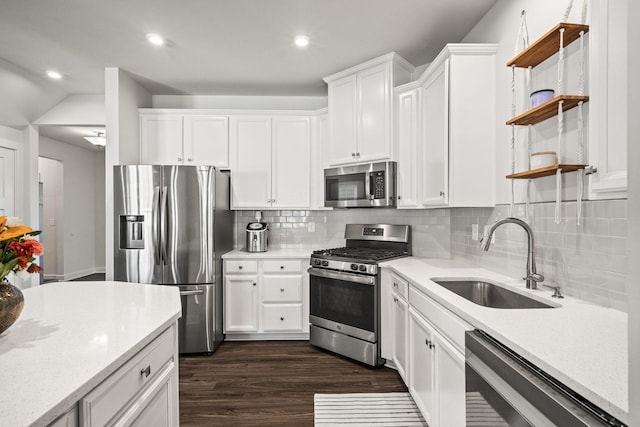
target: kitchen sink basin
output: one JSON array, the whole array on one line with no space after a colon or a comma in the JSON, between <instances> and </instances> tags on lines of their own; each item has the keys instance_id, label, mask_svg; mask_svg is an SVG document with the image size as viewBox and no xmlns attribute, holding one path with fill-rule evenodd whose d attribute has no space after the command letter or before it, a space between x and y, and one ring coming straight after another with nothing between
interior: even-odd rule
<instances>
[{"instance_id":1,"label":"kitchen sink basin","mask_svg":"<svg viewBox=\"0 0 640 427\"><path fill-rule=\"evenodd\" d=\"M478 279L463 279L453 278L449 279L431 278L432 281L452 292L476 304L487 307L505 309L547 308L554 308L555 306L526 296L489 282Z\"/></svg>"}]
</instances>

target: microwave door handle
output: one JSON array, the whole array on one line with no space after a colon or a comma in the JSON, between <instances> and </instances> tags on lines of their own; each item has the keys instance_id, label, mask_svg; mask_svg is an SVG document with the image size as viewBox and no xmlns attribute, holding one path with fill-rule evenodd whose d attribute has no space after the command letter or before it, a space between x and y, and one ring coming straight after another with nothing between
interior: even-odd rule
<instances>
[{"instance_id":1,"label":"microwave door handle","mask_svg":"<svg viewBox=\"0 0 640 427\"><path fill-rule=\"evenodd\" d=\"M373 201L374 197L373 196L373 187L374 187L372 182L373 178L373 174L369 171L367 174L369 179L365 179L365 186L366 194L367 194L370 201Z\"/></svg>"}]
</instances>

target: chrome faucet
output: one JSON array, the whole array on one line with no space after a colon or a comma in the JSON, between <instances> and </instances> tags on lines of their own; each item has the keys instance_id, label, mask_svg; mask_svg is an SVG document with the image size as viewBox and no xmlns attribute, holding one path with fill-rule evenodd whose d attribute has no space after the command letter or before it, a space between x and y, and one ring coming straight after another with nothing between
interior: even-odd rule
<instances>
[{"instance_id":1,"label":"chrome faucet","mask_svg":"<svg viewBox=\"0 0 640 427\"><path fill-rule=\"evenodd\" d=\"M511 223L519 225L526 231L527 235L528 247L526 271L526 277L522 278L525 280L527 289L537 289L537 282L544 282L544 276L537 273L535 259L535 247L533 231L529 225L524 221L518 218L508 217L497 221L490 226L480 241L479 247L484 251L488 251L491 243L492 235L499 226L507 223Z\"/></svg>"}]
</instances>

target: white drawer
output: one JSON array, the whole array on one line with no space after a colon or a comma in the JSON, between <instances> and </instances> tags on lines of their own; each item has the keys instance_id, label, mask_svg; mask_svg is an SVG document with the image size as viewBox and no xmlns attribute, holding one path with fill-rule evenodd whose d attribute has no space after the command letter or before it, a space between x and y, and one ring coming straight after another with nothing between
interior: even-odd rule
<instances>
[{"instance_id":1,"label":"white drawer","mask_svg":"<svg viewBox=\"0 0 640 427\"><path fill-rule=\"evenodd\" d=\"M473 327L442 306L411 286L409 289L409 304L413 307L423 316L444 336L460 351L464 353L465 345L465 331L472 330Z\"/></svg>"},{"instance_id":2,"label":"white drawer","mask_svg":"<svg viewBox=\"0 0 640 427\"><path fill-rule=\"evenodd\" d=\"M302 260L263 260L263 272L266 273L292 273L290 272L300 273L303 271Z\"/></svg>"},{"instance_id":3,"label":"white drawer","mask_svg":"<svg viewBox=\"0 0 640 427\"><path fill-rule=\"evenodd\" d=\"M104 381L79 401L81 425L101 426L106 424L119 412L126 407L133 398L151 382L166 364L173 361L176 344L175 328L173 325L138 353Z\"/></svg>"},{"instance_id":4,"label":"white drawer","mask_svg":"<svg viewBox=\"0 0 640 427\"><path fill-rule=\"evenodd\" d=\"M301 275L283 275L279 276L263 276L263 301L268 302L300 302L302 299L302 285L303 279Z\"/></svg>"},{"instance_id":5,"label":"white drawer","mask_svg":"<svg viewBox=\"0 0 640 427\"><path fill-rule=\"evenodd\" d=\"M224 260L225 274L257 273L258 269L258 262L255 260Z\"/></svg>"},{"instance_id":6,"label":"white drawer","mask_svg":"<svg viewBox=\"0 0 640 427\"><path fill-rule=\"evenodd\" d=\"M391 280L392 291L406 300L408 296L408 281L393 273L391 275L392 282Z\"/></svg>"},{"instance_id":7,"label":"white drawer","mask_svg":"<svg viewBox=\"0 0 640 427\"><path fill-rule=\"evenodd\" d=\"M302 304L265 304L263 307L263 331L302 331Z\"/></svg>"}]
</instances>

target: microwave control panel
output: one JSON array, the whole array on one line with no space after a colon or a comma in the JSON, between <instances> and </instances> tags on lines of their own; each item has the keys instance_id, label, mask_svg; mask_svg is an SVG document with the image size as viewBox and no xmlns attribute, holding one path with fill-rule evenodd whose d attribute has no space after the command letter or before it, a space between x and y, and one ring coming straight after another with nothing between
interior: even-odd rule
<instances>
[{"instance_id":1,"label":"microwave control panel","mask_svg":"<svg viewBox=\"0 0 640 427\"><path fill-rule=\"evenodd\" d=\"M370 174L371 193L372 193L374 199L385 199L385 171L377 171Z\"/></svg>"}]
</instances>

